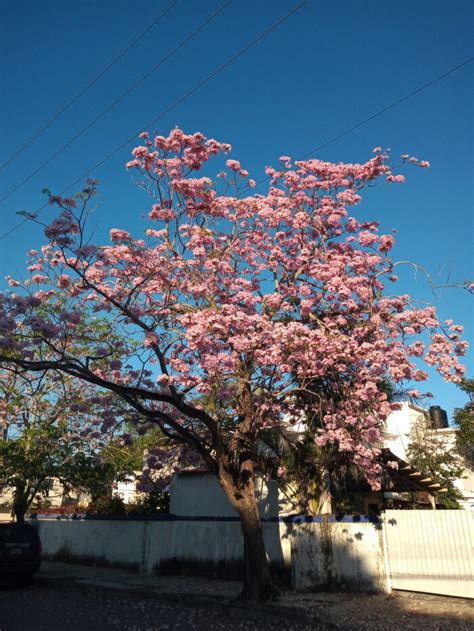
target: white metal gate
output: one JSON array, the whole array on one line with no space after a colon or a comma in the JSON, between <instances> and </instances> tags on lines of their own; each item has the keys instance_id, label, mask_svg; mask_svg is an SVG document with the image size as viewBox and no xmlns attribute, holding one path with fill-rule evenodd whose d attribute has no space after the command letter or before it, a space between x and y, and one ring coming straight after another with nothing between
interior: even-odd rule
<instances>
[{"instance_id":1,"label":"white metal gate","mask_svg":"<svg viewBox=\"0 0 474 631\"><path fill-rule=\"evenodd\" d=\"M384 513L384 535L392 588L413 591L441 594L462 597L474 598L474 511L464 510L389 510Z\"/></svg>"}]
</instances>

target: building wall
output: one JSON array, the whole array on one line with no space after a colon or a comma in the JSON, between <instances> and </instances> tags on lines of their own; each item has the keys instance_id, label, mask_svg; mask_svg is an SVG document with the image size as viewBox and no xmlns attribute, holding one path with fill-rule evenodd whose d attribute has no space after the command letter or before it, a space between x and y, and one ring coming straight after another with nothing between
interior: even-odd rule
<instances>
[{"instance_id":1,"label":"building wall","mask_svg":"<svg viewBox=\"0 0 474 631\"><path fill-rule=\"evenodd\" d=\"M114 486L113 495L117 496L121 498L125 504L133 503L140 499L142 495L141 493L137 491L137 482L136 478L127 481L117 482Z\"/></svg>"},{"instance_id":2,"label":"building wall","mask_svg":"<svg viewBox=\"0 0 474 631\"><path fill-rule=\"evenodd\" d=\"M237 513L230 503L220 486L215 476L209 473L198 473L190 472L176 475L171 483L170 514L181 516L210 516L237 517ZM295 512L295 505L290 500L279 488L275 481L263 479L256 477L256 495L261 517L267 518Z\"/></svg>"},{"instance_id":3,"label":"building wall","mask_svg":"<svg viewBox=\"0 0 474 631\"><path fill-rule=\"evenodd\" d=\"M427 421L426 416L427 413L423 409L406 402L403 402L400 409L393 412L389 415L385 423L385 430L382 435L384 447L388 448L397 456L404 460L407 460L407 450L411 440L411 434L416 425Z\"/></svg>"},{"instance_id":4,"label":"building wall","mask_svg":"<svg viewBox=\"0 0 474 631\"><path fill-rule=\"evenodd\" d=\"M42 503L54 508L62 506L65 504L66 496L65 489L62 483L57 479L52 479L50 482L50 487L48 491L38 494ZM11 507L13 502L13 488L4 486L0 490L0 507ZM66 497L74 503L77 502L83 498L87 499L87 496L76 490L71 490Z\"/></svg>"}]
</instances>

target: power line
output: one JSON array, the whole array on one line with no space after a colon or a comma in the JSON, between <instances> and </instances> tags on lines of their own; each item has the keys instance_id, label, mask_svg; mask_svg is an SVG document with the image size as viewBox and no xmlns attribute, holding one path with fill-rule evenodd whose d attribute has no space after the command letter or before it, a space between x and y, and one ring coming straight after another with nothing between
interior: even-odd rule
<instances>
[{"instance_id":1,"label":"power line","mask_svg":"<svg viewBox=\"0 0 474 631\"><path fill-rule=\"evenodd\" d=\"M0 198L0 202L3 202L41 171L44 167L61 154L96 123L115 107L134 90L140 85L152 74L190 41L225 9L230 4L231 0L227 0L224 4L173 49L143 75L137 81L132 84L104 110L94 118L55 152L50 156L32 172L6 194Z\"/></svg>"},{"instance_id":2,"label":"power line","mask_svg":"<svg viewBox=\"0 0 474 631\"><path fill-rule=\"evenodd\" d=\"M299 158L299 160L303 160L309 157L316 152L335 142L341 138L371 121L387 112L435 84L463 67L474 61L474 57L471 57L438 76L411 92L364 119L347 128L322 144L314 148ZM269 176L257 181L255 185L259 185L269 180ZM251 187L249 187L243 190L247 190Z\"/></svg>"},{"instance_id":3,"label":"power line","mask_svg":"<svg viewBox=\"0 0 474 631\"><path fill-rule=\"evenodd\" d=\"M91 80L55 114L48 120L21 146L6 160L0 166L0 172L13 161L47 129L57 120L75 103L94 85L132 48L176 5L179 0L174 0L165 10L161 12L161 8L152 16L153 20L150 25L140 32L138 36L132 40L130 44L117 55ZM145 23L149 22L148 19Z\"/></svg>"},{"instance_id":4,"label":"power line","mask_svg":"<svg viewBox=\"0 0 474 631\"><path fill-rule=\"evenodd\" d=\"M440 81L468 64L474 62L474 57L471 57L430 81L373 114L348 128L324 143L313 149L301 157L300 159L304 159L353 131L385 113Z\"/></svg>"},{"instance_id":5,"label":"power line","mask_svg":"<svg viewBox=\"0 0 474 631\"><path fill-rule=\"evenodd\" d=\"M216 69L204 79L197 84L152 120L144 125L124 142L117 147L106 156L64 189L58 194L62 195L93 172L97 168L101 166L124 148L131 142L136 139L137 135L144 129L149 128L180 104L186 100L193 94L228 67L272 32L306 4L307 0L304 0L297 5L292 10L262 33ZM25 218L0 237L0 241L4 239L15 231L30 219ZM50 204L47 202L37 209L32 215L36 215Z\"/></svg>"}]
</instances>

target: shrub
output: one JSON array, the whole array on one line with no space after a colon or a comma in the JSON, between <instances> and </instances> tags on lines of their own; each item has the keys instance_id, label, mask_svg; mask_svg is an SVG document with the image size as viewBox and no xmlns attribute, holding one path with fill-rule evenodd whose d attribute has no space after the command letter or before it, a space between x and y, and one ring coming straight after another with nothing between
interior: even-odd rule
<instances>
[{"instance_id":1,"label":"shrub","mask_svg":"<svg viewBox=\"0 0 474 631\"><path fill-rule=\"evenodd\" d=\"M142 515L165 514L169 514L169 507L170 497L169 493L157 491L149 492L143 497L128 505L127 508L127 514L134 515Z\"/></svg>"},{"instance_id":2,"label":"shrub","mask_svg":"<svg viewBox=\"0 0 474 631\"><path fill-rule=\"evenodd\" d=\"M127 513L125 505L122 499L118 496L110 497L106 496L98 499L87 507L86 512L89 515L119 516L123 516Z\"/></svg>"}]
</instances>

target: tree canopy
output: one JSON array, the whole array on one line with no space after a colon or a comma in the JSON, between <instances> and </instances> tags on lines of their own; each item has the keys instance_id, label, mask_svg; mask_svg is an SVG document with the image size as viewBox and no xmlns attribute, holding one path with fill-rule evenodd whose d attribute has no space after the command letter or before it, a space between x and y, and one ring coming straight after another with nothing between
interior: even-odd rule
<instances>
[{"instance_id":1,"label":"tree canopy","mask_svg":"<svg viewBox=\"0 0 474 631\"><path fill-rule=\"evenodd\" d=\"M14 361L21 367L39 371L54 369L115 393L146 426L158 425L168 438L195 455L214 473L241 518L246 552L246 594L262 598L269 580L253 484L253 473L260 457L257 446L264 431L300 422L308 413L319 418L311 433L319 446L334 445L362 470L374 489L381 483L376 447L382 424L393 407L380 383L425 380L428 374L418 366L420 359L435 367L446 380L459 381L464 373L458 357L464 354L466 344L458 338L463 328L450 321L440 323L433 307L417 305L409 296L385 289L396 282L396 263L389 256L395 241L392 234L380 234L377 221L359 221L352 210L361 200L361 190L378 182L401 183L405 177L394 172L387 153L378 148L365 164L335 164L316 159L296 161L283 155L277 168L267 168L268 193L252 193L255 183L237 159L221 160L231 145L175 128L168 137L150 138L146 131L127 166L153 198L148 211L149 226L139 238L118 227L110 231L110 244L94 244L88 230L88 205L97 194L97 182L91 179L81 193L68 199L48 193L50 203L60 207L60 215L44 228L49 243L39 251L30 251L30 277L24 284L10 277L11 291L0 296L0 361ZM111 332L109 340L86 329L83 322L98 315L107 321ZM223 168L212 178L208 160L215 155ZM428 163L404 156L401 161L425 168ZM309 404L303 393L315 394ZM158 455L154 466L163 466Z\"/></svg>"},{"instance_id":2,"label":"tree canopy","mask_svg":"<svg viewBox=\"0 0 474 631\"><path fill-rule=\"evenodd\" d=\"M133 445L124 444L122 425L127 426L127 414L119 416L118 409L108 393L100 393L96 389L73 378L53 372L42 374L15 370L10 368L0 373L0 480L4 488L12 490L13 512L17 521L23 521L27 511L34 502L48 493L53 482L59 482L64 492L81 491L90 496L93 501L99 497L112 494L112 487L115 482L126 480L134 472L143 468L144 448L152 442L154 447L160 442L156 432L144 438L137 435ZM114 410L115 432L98 432L97 427L102 426L110 410ZM136 433L133 425L131 431Z\"/></svg>"}]
</instances>

